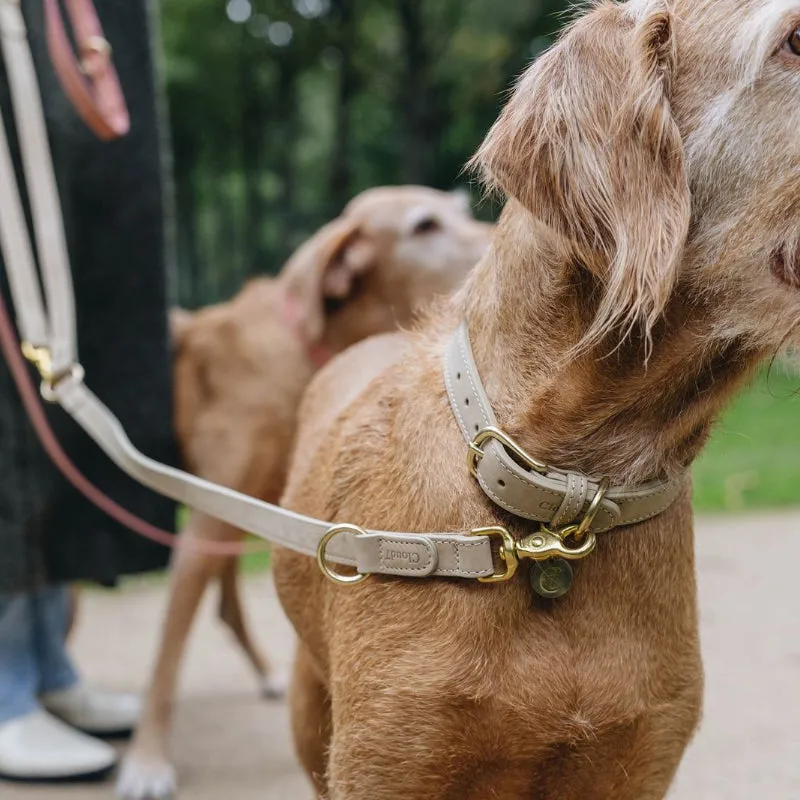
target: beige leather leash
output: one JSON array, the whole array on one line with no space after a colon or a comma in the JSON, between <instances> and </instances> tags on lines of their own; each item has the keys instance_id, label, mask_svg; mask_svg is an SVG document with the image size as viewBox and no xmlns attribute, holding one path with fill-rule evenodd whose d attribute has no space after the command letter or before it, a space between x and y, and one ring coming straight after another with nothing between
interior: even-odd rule
<instances>
[{"instance_id":1,"label":"beige leather leash","mask_svg":"<svg viewBox=\"0 0 800 800\"><path fill-rule=\"evenodd\" d=\"M0 238L25 356L39 368L44 398L62 405L118 466L149 488L258 536L308 556L315 556L324 574L338 583L356 583L373 574L409 577L454 577L494 581L511 579L521 557L538 561L585 558L595 547L595 533L619 524L628 524L660 513L662 501L673 500L681 486L655 484L632 491L600 484L576 474L549 470L521 451L498 428L472 359L466 328L459 331L446 363L447 384L456 417L469 444L470 462L484 490L496 503L521 516L551 524L519 542L506 529L498 526L461 532L409 533L370 531L357 526L320 521L263 502L154 461L135 449L112 412L83 384L84 372L77 359L74 300L60 207L37 81L17 0L0 0L0 30L35 225L34 229L47 305L43 300L4 128L0 124ZM331 570L331 562L355 566L356 575L341 575ZM492 540L500 539L497 571ZM514 482L496 478L503 469ZM542 503L557 504L555 513ZM570 518L579 522L558 527ZM517 454L513 460L505 449ZM521 469L518 460L531 469Z\"/></svg>"}]
</instances>

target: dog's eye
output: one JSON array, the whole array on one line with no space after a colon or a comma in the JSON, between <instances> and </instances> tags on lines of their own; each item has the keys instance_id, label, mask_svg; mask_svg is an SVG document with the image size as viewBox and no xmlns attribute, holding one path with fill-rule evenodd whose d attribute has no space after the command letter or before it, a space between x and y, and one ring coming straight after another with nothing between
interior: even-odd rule
<instances>
[{"instance_id":1,"label":"dog's eye","mask_svg":"<svg viewBox=\"0 0 800 800\"><path fill-rule=\"evenodd\" d=\"M441 223L435 218L431 216L421 218L415 225L412 231L414 235L425 235L441 230Z\"/></svg>"},{"instance_id":2,"label":"dog's eye","mask_svg":"<svg viewBox=\"0 0 800 800\"><path fill-rule=\"evenodd\" d=\"M800 57L800 28L796 28L789 37L785 45L785 48L794 55Z\"/></svg>"}]
</instances>

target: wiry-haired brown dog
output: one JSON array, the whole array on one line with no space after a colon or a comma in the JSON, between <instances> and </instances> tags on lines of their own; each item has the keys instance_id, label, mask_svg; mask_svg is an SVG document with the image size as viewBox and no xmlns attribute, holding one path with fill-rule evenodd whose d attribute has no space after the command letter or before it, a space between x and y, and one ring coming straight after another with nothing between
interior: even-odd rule
<instances>
[{"instance_id":1,"label":"wiry-haired brown dog","mask_svg":"<svg viewBox=\"0 0 800 800\"><path fill-rule=\"evenodd\" d=\"M454 531L501 523L520 538L535 528L493 507L465 469L465 446L446 398L441 372L446 348L461 319L468 323L479 372L502 427L530 453L552 465L629 484L682 473L699 452L719 411L763 357L775 351L800 318L800 4L796 0L635 0L598 3L528 71L475 160L509 199L492 250L454 301L413 336L390 336L361 345L323 371L308 393L285 505L320 518L397 531ZM292 701L296 744L320 794L333 800L447 799L638 800L664 797L701 712L702 672L698 640L690 490L655 519L600 536L596 553L580 565L571 594L556 603L533 602L525 576L491 587L468 581L376 579L349 590L326 583L311 560L281 551L275 568L282 601L301 637Z\"/></svg>"}]
</instances>

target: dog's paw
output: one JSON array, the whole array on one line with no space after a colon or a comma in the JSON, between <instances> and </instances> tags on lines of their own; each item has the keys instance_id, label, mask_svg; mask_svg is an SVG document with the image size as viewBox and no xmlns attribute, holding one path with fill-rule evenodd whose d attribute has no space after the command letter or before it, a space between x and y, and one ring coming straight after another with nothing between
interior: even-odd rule
<instances>
[{"instance_id":1,"label":"dog's paw","mask_svg":"<svg viewBox=\"0 0 800 800\"><path fill-rule=\"evenodd\" d=\"M288 674L282 671L275 670L263 678L262 687L262 697L268 700L282 700L286 695L289 682L289 678Z\"/></svg>"},{"instance_id":2,"label":"dog's paw","mask_svg":"<svg viewBox=\"0 0 800 800\"><path fill-rule=\"evenodd\" d=\"M173 767L168 761L157 758L139 756L132 752L123 760L117 781L116 790L117 797L121 800L166 800L175 796L177 785L176 773Z\"/></svg>"}]
</instances>

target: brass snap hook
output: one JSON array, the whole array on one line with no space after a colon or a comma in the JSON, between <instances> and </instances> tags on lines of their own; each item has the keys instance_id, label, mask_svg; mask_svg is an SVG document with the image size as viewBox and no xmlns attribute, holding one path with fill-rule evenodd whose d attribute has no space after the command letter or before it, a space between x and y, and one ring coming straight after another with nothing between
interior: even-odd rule
<instances>
[{"instance_id":1,"label":"brass snap hook","mask_svg":"<svg viewBox=\"0 0 800 800\"><path fill-rule=\"evenodd\" d=\"M538 562L558 558L575 561L584 559L595 550L597 542L596 535L590 531L599 511L610 484L609 479L603 478L584 517L579 524L572 525L553 531L543 524L538 532L527 537L516 544L517 556L522 559L528 558ZM570 541L574 541L577 546L571 546Z\"/></svg>"},{"instance_id":2,"label":"brass snap hook","mask_svg":"<svg viewBox=\"0 0 800 800\"><path fill-rule=\"evenodd\" d=\"M573 534L576 540L582 540L594 522L610 485L610 480L604 477L599 484L598 490L593 498L585 516Z\"/></svg>"},{"instance_id":3,"label":"brass snap hook","mask_svg":"<svg viewBox=\"0 0 800 800\"><path fill-rule=\"evenodd\" d=\"M556 558L562 558L566 560L582 560L591 554L596 547L596 536L592 533L583 536L583 540L578 546L572 547L567 544L567 540L573 536L577 536L578 527L574 526L563 531L555 532L543 526L539 531L516 543L516 556L521 559L531 559L538 562L545 561Z\"/></svg>"}]
</instances>

